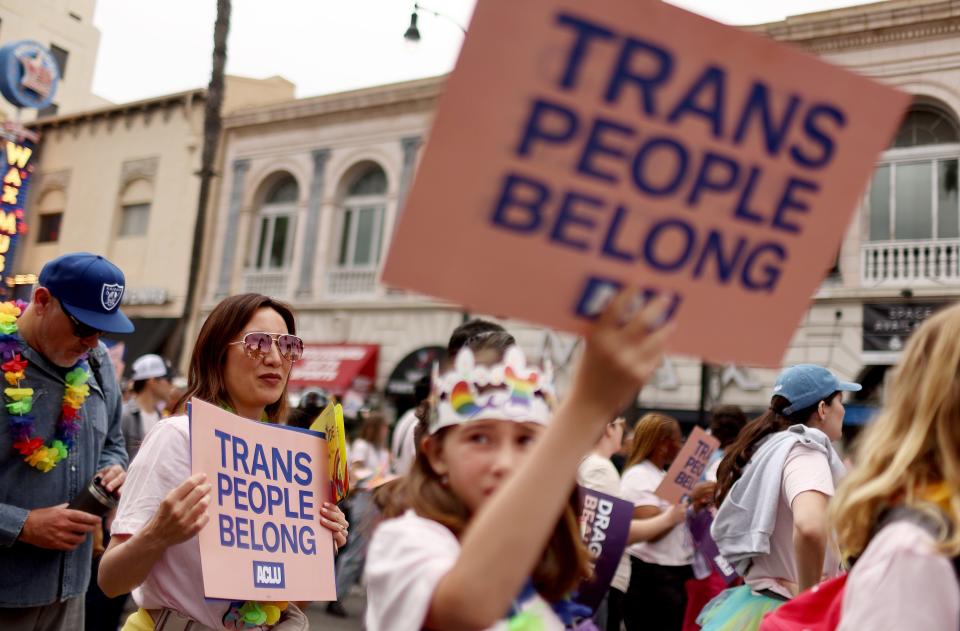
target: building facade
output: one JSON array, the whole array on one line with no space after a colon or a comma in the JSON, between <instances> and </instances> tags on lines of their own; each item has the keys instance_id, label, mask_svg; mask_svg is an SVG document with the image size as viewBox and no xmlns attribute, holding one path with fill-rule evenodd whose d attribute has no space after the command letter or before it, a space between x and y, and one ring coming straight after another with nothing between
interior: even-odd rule
<instances>
[{"instance_id":1,"label":"building facade","mask_svg":"<svg viewBox=\"0 0 960 631\"><path fill-rule=\"evenodd\" d=\"M293 302L304 338L311 343L376 345L379 349L374 383L379 390L396 390L404 372L416 377L426 350L440 346L465 315L459 307L384 288L376 280L442 86L442 79L430 79L290 102L236 113L225 121L222 185L214 201L212 231L205 257L206 283L200 319L224 296L241 291L261 291ZM784 365L807 362L825 365L844 378L861 380L867 386L858 401L866 406L882 401L884 381L911 329L931 313L960 296L960 206L957 193L960 144L960 0L895 0L795 17L751 29L913 94L914 102L889 150L882 155L871 183L845 235L833 269L827 271L783 358ZM705 367L698 361L671 356L639 396L638 407L668 410L690 421L700 407L719 402L739 404L754 411L766 407L777 371L730 365ZM528 352L551 358L564 378L576 354L576 339L513 321L508 325ZM443 234L424 235L424 248Z\"/></svg>"},{"instance_id":2,"label":"building facade","mask_svg":"<svg viewBox=\"0 0 960 631\"><path fill-rule=\"evenodd\" d=\"M86 110L107 105L108 101L92 94L91 90L95 64L100 40L99 30L92 24L97 0L0 0L0 46L14 41L27 39L36 41L49 49L58 62L61 78L53 104L42 110L23 110L19 115L24 123L40 118ZM17 120L16 107L0 98L0 120Z\"/></svg>"},{"instance_id":3,"label":"building facade","mask_svg":"<svg viewBox=\"0 0 960 631\"><path fill-rule=\"evenodd\" d=\"M37 169L31 185L26 212L27 234L21 236L11 271L24 286L19 293L24 296L45 262L67 252L82 250L104 255L125 271L127 286L123 299L125 312L134 320L138 331L124 339L133 358L142 352L171 351L164 346L175 323L183 316L199 187L199 170L206 90L198 89L145 100L41 119L30 127L40 134ZM294 85L279 77L263 80L227 77L224 110L228 112L237 107L292 99Z\"/></svg>"}]
</instances>

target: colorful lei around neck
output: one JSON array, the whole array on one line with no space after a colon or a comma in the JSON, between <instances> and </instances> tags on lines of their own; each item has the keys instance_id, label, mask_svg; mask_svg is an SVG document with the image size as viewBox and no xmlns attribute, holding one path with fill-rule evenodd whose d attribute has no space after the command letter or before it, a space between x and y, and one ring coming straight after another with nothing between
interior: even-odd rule
<instances>
[{"instance_id":1,"label":"colorful lei around neck","mask_svg":"<svg viewBox=\"0 0 960 631\"><path fill-rule=\"evenodd\" d=\"M233 601L223 619L224 626L228 629L233 629L237 631L244 631L258 629L268 629L278 622L282 614L288 608L288 602L235 601Z\"/></svg>"},{"instance_id":2,"label":"colorful lei around neck","mask_svg":"<svg viewBox=\"0 0 960 631\"><path fill-rule=\"evenodd\" d=\"M13 446L23 457L28 464L45 473L67 458L80 430L80 410L89 393L87 382L90 376L82 358L65 376L66 381L60 420L57 424L52 440L46 445L42 438L34 436L34 418L31 414L34 390L21 385L28 362L21 357L17 321L26 305L19 301L0 303L0 368L9 387L5 388L4 394Z\"/></svg>"}]
</instances>

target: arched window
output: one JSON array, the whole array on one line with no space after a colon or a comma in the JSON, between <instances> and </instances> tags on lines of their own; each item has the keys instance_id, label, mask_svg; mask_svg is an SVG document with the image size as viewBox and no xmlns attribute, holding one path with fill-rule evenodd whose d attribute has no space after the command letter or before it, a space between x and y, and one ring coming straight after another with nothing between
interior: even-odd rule
<instances>
[{"instance_id":1,"label":"arched window","mask_svg":"<svg viewBox=\"0 0 960 631\"><path fill-rule=\"evenodd\" d=\"M153 194L153 185L146 179L136 179L126 185L121 194L121 214L118 232L119 237L132 237L143 236L147 234Z\"/></svg>"},{"instance_id":2,"label":"arched window","mask_svg":"<svg viewBox=\"0 0 960 631\"><path fill-rule=\"evenodd\" d=\"M382 246L384 217L386 204L387 180L383 169L378 165L371 163L355 177L347 189L342 205L340 220L339 243L336 262L337 267L344 269L363 270L375 270L380 260Z\"/></svg>"},{"instance_id":3,"label":"arched window","mask_svg":"<svg viewBox=\"0 0 960 631\"><path fill-rule=\"evenodd\" d=\"M249 267L259 271L277 270L287 268L291 261L293 246L293 227L299 193L297 181L290 174L285 174L270 185L258 214L258 222L253 242L255 246L253 250Z\"/></svg>"},{"instance_id":4,"label":"arched window","mask_svg":"<svg viewBox=\"0 0 960 631\"><path fill-rule=\"evenodd\" d=\"M917 103L907 113L890 148L875 171L869 194L869 241L909 240L918 241L960 238L960 199L958 195L958 158L960 154L960 129L954 116L943 107L926 103Z\"/></svg>"},{"instance_id":5,"label":"arched window","mask_svg":"<svg viewBox=\"0 0 960 631\"><path fill-rule=\"evenodd\" d=\"M902 123L894 140L893 147L898 148L954 143L960 142L960 133L954 121L939 108L927 105L917 105L909 110Z\"/></svg>"},{"instance_id":6,"label":"arched window","mask_svg":"<svg viewBox=\"0 0 960 631\"><path fill-rule=\"evenodd\" d=\"M38 244L49 243L54 243L58 241L62 223L63 213L66 203L66 196L62 190L54 189L44 193L40 198L37 206L38 214L36 235Z\"/></svg>"}]
</instances>

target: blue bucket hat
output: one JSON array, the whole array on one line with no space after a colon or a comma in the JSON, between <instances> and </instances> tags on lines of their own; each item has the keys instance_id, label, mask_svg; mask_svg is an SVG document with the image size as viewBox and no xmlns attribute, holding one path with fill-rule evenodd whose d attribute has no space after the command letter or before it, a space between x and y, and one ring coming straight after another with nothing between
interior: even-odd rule
<instances>
[{"instance_id":1,"label":"blue bucket hat","mask_svg":"<svg viewBox=\"0 0 960 631\"><path fill-rule=\"evenodd\" d=\"M39 285L48 289L53 296L59 300L64 310L83 324L97 330L109 333L131 333L135 326L119 309L125 287L125 278L121 270L102 256L81 252L63 255L47 263L39 273Z\"/></svg>"},{"instance_id":2,"label":"blue bucket hat","mask_svg":"<svg viewBox=\"0 0 960 631\"><path fill-rule=\"evenodd\" d=\"M857 392L863 388L860 384L838 380L830 371L820 366L809 364L799 364L785 369L779 376L773 390L773 394L781 396L788 400L791 404L781 412L785 416L813 405L826 398L833 393L839 391Z\"/></svg>"}]
</instances>

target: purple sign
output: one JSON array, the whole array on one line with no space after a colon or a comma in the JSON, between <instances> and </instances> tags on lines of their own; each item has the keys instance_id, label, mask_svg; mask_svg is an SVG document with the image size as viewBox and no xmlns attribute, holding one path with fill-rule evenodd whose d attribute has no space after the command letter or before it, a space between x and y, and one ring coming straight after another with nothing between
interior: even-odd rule
<instances>
[{"instance_id":1,"label":"purple sign","mask_svg":"<svg viewBox=\"0 0 960 631\"><path fill-rule=\"evenodd\" d=\"M733 566L724 559L720 553L716 543L710 534L710 530L713 520L713 516L710 510L702 510L698 511L688 510L687 517L687 525L696 549L705 558L709 560L711 564L719 573L728 584L732 583L738 576Z\"/></svg>"},{"instance_id":2,"label":"purple sign","mask_svg":"<svg viewBox=\"0 0 960 631\"><path fill-rule=\"evenodd\" d=\"M595 611L608 590L626 546L634 508L631 502L581 486L579 488L582 505L580 515L581 532L588 551L593 569L591 578L581 583L575 600Z\"/></svg>"}]
</instances>

